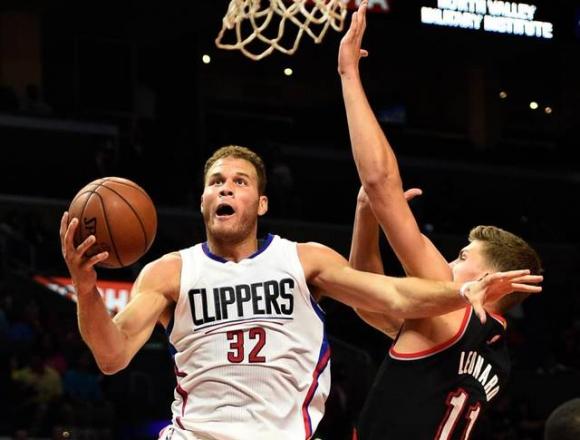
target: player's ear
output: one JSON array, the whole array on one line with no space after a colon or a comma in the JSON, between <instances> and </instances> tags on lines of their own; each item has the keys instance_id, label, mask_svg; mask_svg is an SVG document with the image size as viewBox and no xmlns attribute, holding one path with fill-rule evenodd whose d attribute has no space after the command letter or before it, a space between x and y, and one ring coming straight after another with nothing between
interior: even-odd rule
<instances>
[{"instance_id":1,"label":"player's ear","mask_svg":"<svg viewBox=\"0 0 580 440\"><path fill-rule=\"evenodd\" d=\"M263 195L261 195L259 200L258 213L259 216L265 215L268 209L268 200L267 196Z\"/></svg>"},{"instance_id":2,"label":"player's ear","mask_svg":"<svg viewBox=\"0 0 580 440\"><path fill-rule=\"evenodd\" d=\"M203 215L203 194L200 198L200 210Z\"/></svg>"}]
</instances>

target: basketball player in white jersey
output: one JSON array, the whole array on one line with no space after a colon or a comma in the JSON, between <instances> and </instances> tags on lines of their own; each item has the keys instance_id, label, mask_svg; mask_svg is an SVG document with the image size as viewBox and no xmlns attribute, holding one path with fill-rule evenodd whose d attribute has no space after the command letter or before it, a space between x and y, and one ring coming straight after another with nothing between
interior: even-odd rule
<instances>
[{"instance_id":1,"label":"basketball player in white jersey","mask_svg":"<svg viewBox=\"0 0 580 440\"><path fill-rule=\"evenodd\" d=\"M166 328L174 356L177 383L174 395L172 424L160 433L162 439L239 440L270 439L285 440L310 439L322 416L330 385L329 348L324 331L324 313L316 303L324 294L354 307L396 313L403 317L418 317L462 308L466 297L481 307L485 298L500 296L514 290L539 291L539 278L530 276L526 270L492 274L479 281L461 285L449 282L433 282L415 278L394 278L352 270L341 255L327 247L316 243L295 243L270 234L263 240L257 239L257 218L267 212L264 165L256 154L244 147L230 146L219 149L206 163L201 207L208 241L183 250L168 254L145 266L136 280L128 306L111 320L97 289L94 265L108 257L106 252L86 259L85 253L96 240L91 236L75 249L73 239L78 222L64 213L60 229L62 251L78 294L78 316L81 335L91 349L100 368L105 374L112 374L126 367L150 336L157 321Z\"/></svg>"}]
</instances>

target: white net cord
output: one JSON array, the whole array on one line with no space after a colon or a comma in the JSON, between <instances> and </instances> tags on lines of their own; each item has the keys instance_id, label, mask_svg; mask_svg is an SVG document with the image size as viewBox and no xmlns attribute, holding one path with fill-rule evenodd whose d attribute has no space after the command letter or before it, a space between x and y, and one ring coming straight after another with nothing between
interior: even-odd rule
<instances>
[{"instance_id":1,"label":"white net cord","mask_svg":"<svg viewBox=\"0 0 580 440\"><path fill-rule=\"evenodd\" d=\"M266 6L262 7L262 0L231 0L226 13L222 21L222 27L215 41L217 47L229 50L239 50L248 57L254 60L259 60L269 55L275 50L290 55L295 54L304 33L308 35L317 43L321 42L330 26L337 32L342 31L346 14L346 7L342 0L264 0ZM288 24L297 28L293 41L285 45L282 42ZM235 41L231 43L224 42L224 36L233 32L235 36ZM260 46L260 50L253 47Z\"/></svg>"}]
</instances>

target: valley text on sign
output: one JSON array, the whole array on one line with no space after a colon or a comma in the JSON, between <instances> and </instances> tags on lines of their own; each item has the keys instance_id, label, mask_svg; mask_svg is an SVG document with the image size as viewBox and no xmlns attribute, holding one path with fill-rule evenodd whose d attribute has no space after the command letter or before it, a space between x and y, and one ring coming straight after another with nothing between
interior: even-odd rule
<instances>
[{"instance_id":1,"label":"valley text on sign","mask_svg":"<svg viewBox=\"0 0 580 440\"><path fill-rule=\"evenodd\" d=\"M437 7L421 7L421 22L425 24L476 30L506 34L547 39L553 38L553 23L541 21L535 19L538 7L532 4L487 0L437 0Z\"/></svg>"}]
</instances>

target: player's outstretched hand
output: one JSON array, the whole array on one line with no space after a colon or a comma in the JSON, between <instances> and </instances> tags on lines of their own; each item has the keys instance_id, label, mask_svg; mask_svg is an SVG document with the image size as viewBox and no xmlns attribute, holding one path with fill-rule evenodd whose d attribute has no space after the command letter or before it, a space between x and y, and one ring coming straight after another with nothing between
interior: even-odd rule
<instances>
[{"instance_id":1,"label":"player's outstretched hand","mask_svg":"<svg viewBox=\"0 0 580 440\"><path fill-rule=\"evenodd\" d=\"M74 245L74 237L78 224L78 218L73 218L69 223L69 216L68 212L64 212L60 225L60 237L62 254L72 279L73 283L78 294L90 291L96 286L97 275L94 266L108 257L108 252L102 252L92 256L88 257L87 252L95 242L95 236L91 235L85 239L82 243L77 246Z\"/></svg>"},{"instance_id":2,"label":"player's outstretched hand","mask_svg":"<svg viewBox=\"0 0 580 440\"><path fill-rule=\"evenodd\" d=\"M360 4L358 10L353 13L350 26L340 42L338 61L338 72L341 75L358 71L358 65L360 58L368 56L368 52L361 48L362 40L366 26L366 18L367 0L363 0Z\"/></svg>"},{"instance_id":3,"label":"player's outstretched hand","mask_svg":"<svg viewBox=\"0 0 580 440\"><path fill-rule=\"evenodd\" d=\"M499 272L487 274L479 280L466 282L461 288L461 293L472 305L476 314L483 324L486 320L486 314L483 306L487 302L492 302L512 292L535 293L541 292L542 287L537 284L543 281L543 276L539 275L531 275L529 270L512 270L514 271Z\"/></svg>"}]
</instances>

